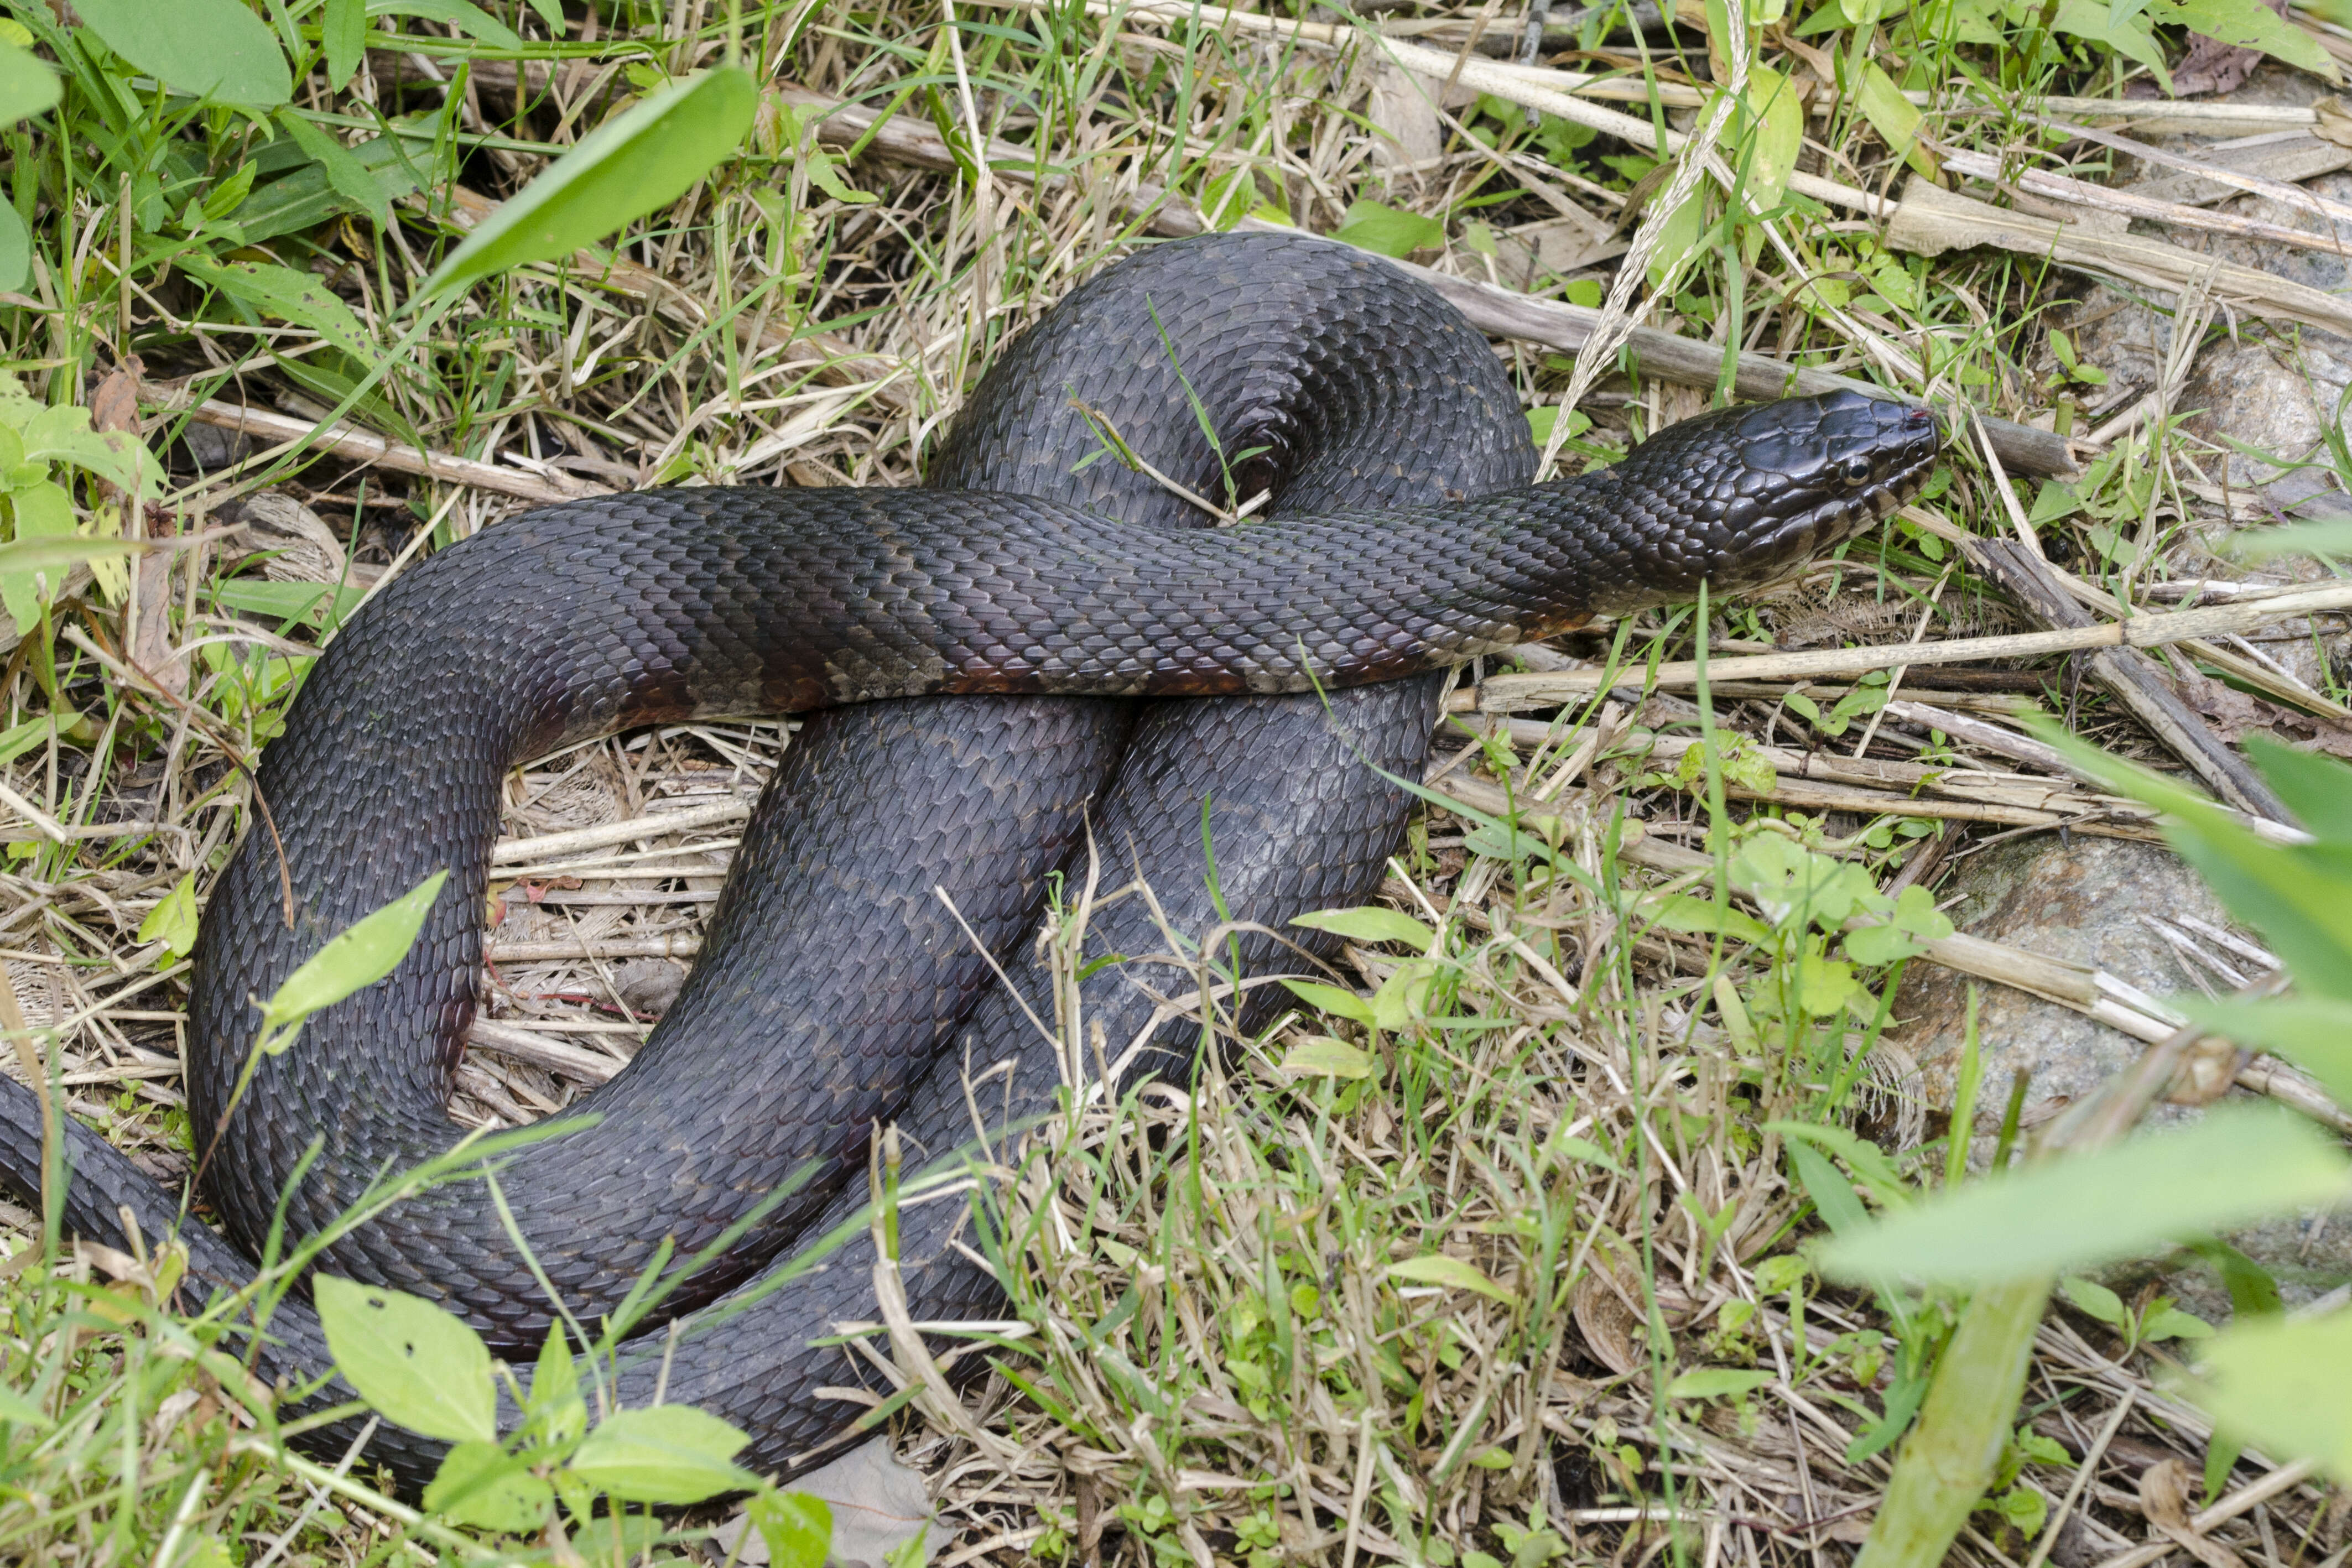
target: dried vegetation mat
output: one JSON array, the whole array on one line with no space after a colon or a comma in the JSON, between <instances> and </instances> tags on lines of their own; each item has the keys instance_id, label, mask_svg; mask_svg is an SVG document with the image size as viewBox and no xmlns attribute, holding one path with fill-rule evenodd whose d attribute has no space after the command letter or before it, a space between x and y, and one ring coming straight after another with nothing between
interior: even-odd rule
<instances>
[{"instance_id":1,"label":"dried vegetation mat","mask_svg":"<svg viewBox=\"0 0 2352 1568\"><path fill-rule=\"evenodd\" d=\"M71 1110L167 1182L191 1164L177 1078L187 955L208 887L247 821L245 774L316 648L389 574L529 505L654 484L905 485L991 355L1089 271L1150 236L1279 223L1337 235L1423 269L1497 340L1556 472L1576 472L1721 396L1859 382L1967 409L1928 495L1885 528L1759 600L1647 616L1465 674L1435 738L1423 810L1376 906L1335 916L1349 947L1263 1035L1204 1017L1202 1076L1081 1110L1034 1139L1007 1193L996 1255L1013 1303L964 1406L920 1395L893 1433L934 1490L933 1561L1834 1563L1864 1539L1961 1297L1827 1284L1808 1240L2031 1138L2003 1082L1930 1096L1895 998L1914 965L2025 990L2153 1043L2181 1018L2109 973L1955 933L1935 906L1951 868L2000 840L2053 832L2158 839L2153 814L2055 750L2035 716L2195 780L2273 841L2294 831L2232 743L2251 730L2352 751L2338 641L2352 592L2296 563L2252 575L2221 553L2229 532L2275 509L2186 398L2201 350L2352 324L2336 296L2204 244L2334 245L2347 213L2296 182L2344 166L2344 116L2275 65L2276 104L2126 99L2188 41L2190 7L1834 0L1818 11L1373 3L1255 12L1158 5L370 5L352 55L350 4L276 5L298 67L278 138L216 107L186 112L135 65L28 15L43 58L77 49L61 109L7 138L32 256L0 323L32 395L142 437L166 471L143 527L187 549L9 580L0 773L0 1025L55 1054ZM528 1124L615 1072L673 995L787 724L703 723L600 739L517 771L495 864L483 1008L450 1109L467 1126ZM2340 1493L2225 1441L2168 1388L2165 1304L2080 1294L2044 1321L1991 1490L1952 1552L1985 1568L2335 1563L2345 1552ZM0 1556L67 1563L304 1562L468 1553L352 1482L274 1469L201 1382L173 1385L100 1317L34 1322L15 1295L7 1353L130 1401L19 1450L0 1487ZM750 141L681 201L576 254L484 277L446 314L415 309L435 261L611 115L740 42L765 90ZM2155 306L2169 344L2143 384L2110 376L2042 319L2109 286ZM2289 1066L2227 1054L2190 1064L2181 1093L2245 1086L2343 1130L2346 1112ZM2225 988L2278 966L2242 932L2183 930ZM2329 73L2342 30L2265 10L2272 54ZM2285 457L2340 490L2352 458L2339 441ZM85 1254L93 1298L139 1284L131 1260ZM73 497L89 527L120 526L95 481ZM6 1207L14 1278L37 1218ZM2252 68L2204 37L2199 70Z\"/></svg>"}]
</instances>

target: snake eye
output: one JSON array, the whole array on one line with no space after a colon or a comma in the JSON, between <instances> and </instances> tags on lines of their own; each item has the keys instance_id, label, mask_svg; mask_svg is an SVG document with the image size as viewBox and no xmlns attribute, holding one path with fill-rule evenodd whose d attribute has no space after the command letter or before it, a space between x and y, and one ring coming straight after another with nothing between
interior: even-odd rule
<instances>
[{"instance_id":1,"label":"snake eye","mask_svg":"<svg viewBox=\"0 0 2352 1568\"><path fill-rule=\"evenodd\" d=\"M1843 460L1840 466L1841 476L1851 486L1859 486L1868 483L1873 476L1873 465L1866 456L1857 454Z\"/></svg>"}]
</instances>

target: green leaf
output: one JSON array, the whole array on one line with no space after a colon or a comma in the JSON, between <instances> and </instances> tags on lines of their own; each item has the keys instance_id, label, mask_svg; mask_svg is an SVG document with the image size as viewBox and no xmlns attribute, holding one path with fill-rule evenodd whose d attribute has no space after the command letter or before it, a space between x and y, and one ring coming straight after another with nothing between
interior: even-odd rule
<instances>
[{"instance_id":1,"label":"green leaf","mask_svg":"<svg viewBox=\"0 0 2352 1568\"><path fill-rule=\"evenodd\" d=\"M756 1487L757 1478L731 1464L731 1458L750 1441L745 1434L725 1422L688 1406L664 1406L615 1412L597 1426L582 1443L567 1467L573 1476L612 1497L626 1500L674 1505L696 1503L722 1492Z\"/></svg>"},{"instance_id":2,"label":"green leaf","mask_svg":"<svg viewBox=\"0 0 2352 1568\"><path fill-rule=\"evenodd\" d=\"M2061 0L2052 23L2053 31L2087 38L2149 68L2165 92L2169 95L2170 80L2161 48L2142 16L2134 15L2116 20L2106 0Z\"/></svg>"},{"instance_id":3,"label":"green leaf","mask_svg":"<svg viewBox=\"0 0 2352 1568\"><path fill-rule=\"evenodd\" d=\"M2153 23L2183 25L2192 32L2234 47L2256 49L2331 81L2342 80L2332 60L2312 35L2291 24L2259 0L2147 0L2146 13Z\"/></svg>"},{"instance_id":4,"label":"green leaf","mask_svg":"<svg viewBox=\"0 0 2352 1568\"><path fill-rule=\"evenodd\" d=\"M0 44L0 129L55 107L62 93L61 80L54 70L26 49L9 44Z\"/></svg>"},{"instance_id":5,"label":"green leaf","mask_svg":"<svg viewBox=\"0 0 2352 1568\"><path fill-rule=\"evenodd\" d=\"M1352 204L1332 238L1388 256L1403 258L1416 250L1442 246L1444 240L1444 225L1436 220L1402 211L1371 201L1360 199Z\"/></svg>"},{"instance_id":6,"label":"green leaf","mask_svg":"<svg viewBox=\"0 0 2352 1568\"><path fill-rule=\"evenodd\" d=\"M251 245L314 225L345 211L371 212L414 191L419 183L396 136L387 135L365 141L346 150L373 183L377 197L356 206L344 202L321 165L311 162L257 190L232 212L232 221Z\"/></svg>"},{"instance_id":7,"label":"green leaf","mask_svg":"<svg viewBox=\"0 0 2352 1568\"><path fill-rule=\"evenodd\" d=\"M293 1032L308 1016L386 977L407 954L433 902L449 875L446 870L433 873L408 893L359 920L334 937L290 975L263 1006L266 1029L287 1031L275 1048L280 1051L292 1043Z\"/></svg>"},{"instance_id":8,"label":"green leaf","mask_svg":"<svg viewBox=\"0 0 2352 1568\"><path fill-rule=\"evenodd\" d=\"M1374 1024L1374 1014L1370 1003L1351 992L1322 983L1285 978L1282 983L1303 1001L1318 1010L1345 1018L1370 1027Z\"/></svg>"},{"instance_id":9,"label":"green leaf","mask_svg":"<svg viewBox=\"0 0 2352 1568\"><path fill-rule=\"evenodd\" d=\"M270 264L254 262L217 263L191 256L181 264L190 275L264 313L319 332L329 343L366 365L382 359L373 339L347 304L313 274Z\"/></svg>"},{"instance_id":10,"label":"green leaf","mask_svg":"<svg viewBox=\"0 0 2352 1568\"><path fill-rule=\"evenodd\" d=\"M296 110L280 109L274 120L323 172L331 189L355 210L369 213L380 222L389 219L388 205L381 187L369 172L337 138ZM333 297L320 286L320 292Z\"/></svg>"},{"instance_id":11,"label":"green leaf","mask_svg":"<svg viewBox=\"0 0 2352 1568\"><path fill-rule=\"evenodd\" d=\"M2334 758L2296 749L2261 733L2247 735L2243 745L2259 770L2307 830L2323 841L2352 844L2352 768Z\"/></svg>"},{"instance_id":12,"label":"green leaf","mask_svg":"<svg viewBox=\"0 0 2352 1568\"><path fill-rule=\"evenodd\" d=\"M55 1425L47 1414L19 1393L0 1384L0 1422L16 1423L44 1429Z\"/></svg>"},{"instance_id":13,"label":"green leaf","mask_svg":"<svg viewBox=\"0 0 2352 1568\"><path fill-rule=\"evenodd\" d=\"M2223 809L2169 779L2084 745L2055 723L2028 721L2032 733L2113 789L2165 811L2167 841L2199 871L2233 915L2259 929L2301 985L2309 991L2352 1001L2352 869L2345 844L2281 845L2258 839Z\"/></svg>"},{"instance_id":14,"label":"green leaf","mask_svg":"<svg viewBox=\"0 0 2352 1568\"><path fill-rule=\"evenodd\" d=\"M303 582L280 582L251 579L236 579L215 585L211 594L217 606L255 613L283 622L305 621L313 625L339 624L364 598L364 591L352 586Z\"/></svg>"},{"instance_id":15,"label":"green leaf","mask_svg":"<svg viewBox=\"0 0 2352 1568\"><path fill-rule=\"evenodd\" d=\"M352 80L364 55L367 13L364 0L326 0L322 21L322 37L331 89L339 91Z\"/></svg>"},{"instance_id":16,"label":"green leaf","mask_svg":"<svg viewBox=\"0 0 2352 1568\"><path fill-rule=\"evenodd\" d=\"M495 1441L467 1440L452 1446L423 1495L423 1506L457 1522L511 1534L538 1530L545 1521L553 1501L553 1490L546 1480L530 1472L526 1460L507 1453Z\"/></svg>"},{"instance_id":17,"label":"green leaf","mask_svg":"<svg viewBox=\"0 0 2352 1568\"><path fill-rule=\"evenodd\" d=\"M768 1549L770 1568L823 1568L830 1553L834 1529L830 1505L824 1500L805 1492L762 1492L750 1500L745 1511Z\"/></svg>"},{"instance_id":18,"label":"green leaf","mask_svg":"<svg viewBox=\"0 0 2352 1568\"><path fill-rule=\"evenodd\" d=\"M1800 1184L1832 1232L1839 1237L1865 1234L1870 1222L1868 1213L1851 1183L1827 1158L1805 1142L1790 1140L1784 1146Z\"/></svg>"},{"instance_id":19,"label":"green leaf","mask_svg":"<svg viewBox=\"0 0 2352 1568\"><path fill-rule=\"evenodd\" d=\"M193 873L184 876L169 894L156 904L138 927L137 939L141 944L161 942L173 961L185 956L193 948L198 931L198 918Z\"/></svg>"},{"instance_id":20,"label":"green leaf","mask_svg":"<svg viewBox=\"0 0 2352 1568\"><path fill-rule=\"evenodd\" d=\"M82 537L73 534L70 502L58 485L47 483L34 490L18 493L9 498L16 510L16 540L0 547L0 603L14 619L19 638L29 634L39 620L41 602L57 595L71 565L132 551L140 547L125 540ZM54 526L62 521L62 533Z\"/></svg>"},{"instance_id":21,"label":"green leaf","mask_svg":"<svg viewBox=\"0 0 2352 1568\"><path fill-rule=\"evenodd\" d=\"M1915 171L1932 179L1937 172L1932 156L1916 141L1924 116L1920 109L1909 101L1890 77L1876 63L1864 59L1856 101L1864 117L1885 142L1909 163Z\"/></svg>"},{"instance_id":22,"label":"green leaf","mask_svg":"<svg viewBox=\"0 0 2352 1568\"><path fill-rule=\"evenodd\" d=\"M2352 518L2338 517L2277 528L2240 532L2231 538L2230 552L2234 559L2258 564L2282 555L2305 554L2322 557L2352 556Z\"/></svg>"},{"instance_id":23,"label":"green leaf","mask_svg":"<svg viewBox=\"0 0 2352 1568\"><path fill-rule=\"evenodd\" d=\"M426 282L421 295L446 291L510 267L563 256L676 200L739 146L751 122L759 94L748 72L728 66L698 74L661 89L604 123L477 226Z\"/></svg>"},{"instance_id":24,"label":"green leaf","mask_svg":"<svg viewBox=\"0 0 2352 1568\"><path fill-rule=\"evenodd\" d=\"M1740 910L1726 905L1719 907L1709 899L1684 894L1668 895L1644 910L1659 926L1671 930L1724 936L1759 946L1769 946L1772 935L1769 929Z\"/></svg>"},{"instance_id":25,"label":"green leaf","mask_svg":"<svg viewBox=\"0 0 2352 1568\"><path fill-rule=\"evenodd\" d=\"M2209 1381L2199 1391L2199 1402L2233 1436L2259 1446L2277 1461L2306 1458L2324 1466L2340 1482L2352 1483L2352 1401L2344 1392L2352 1389L2352 1312L2341 1309L2320 1317L2302 1320L2265 1319L2237 1324L2204 1344L2200 1370Z\"/></svg>"},{"instance_id":26,"label":"green leaf","mask_svg":"<svg viewBox=\"0 0 2352 1568\"><path fill-rule=\"evenodd\" d=\"M1780 204L1801 148L1805 117L1800 99L1783 73L1760 65L1750 65L1745 100L1753 121L1750 155L1746 171L1746 189L1759 209L1768 212Z\"/></svg>"},{"instance_id":27,"label":"green leaf","mask_svg":"<svg viewBox=\"0 0 2352 1568\"><path fill-rule=\"evenodd\" d=\"M498 49L515 50L521 48L523 40L508 26L467 0L368 0L367 14L373 16L413 16L453 26Z\"/></svg>"},{"instance_id":28,"label":"green leaf","mask_svg":"<svg viewBox=\"0 0 2352 1568\"><path fill-rule=\"evenodd\" d=\"M551 1322L536 1364L526 1406L526 1415L536 1425L539 1440L553 1447L578 1439L587 1430L586 1405L578 1391L579 1380L577 1368L562 1321Z\"/></svg>"},{"instance_id":29,"label":"green leaf","mask_svg":"<svg viewBox=\"0 0 2352 1568\"><path fill-rule=\"evenodd\" d=\"M1371 1000L1372 1026L1389 1033L1403 1030L1415 1013L1426 1013L1429 993L1436 977L1436 966L1428 959L1409 959L1381 984Z\"/></svg>"},{"instance_id":30,"label":"green leaf","mask_svg":"<svg viewBox=\"0 0 2352 1568\"><path fill-rule=\"evenodd\" d=\"M2141 1322L2140 1338L2145 1342L2189 1339L2210 1339L2217 1333L2211 1324L2175 1304L2160 1299Z\"/></svg>"},{"instance_id":31,"label":"green leaf","mask_svg":"<svg viewBox=\"0 0 2352 1568\"><path fill-rule=\"evenodd\" d=\"M181 94L257 110L273 109L289 100L293 83L286 58L271 28L237 0L77 0L75 11L109 48L137 68Z\"/></svg>"},{"instance_id":32,"label":"green leaf","mask_svg":"<svg viewBox=\"0 0 2352 1568\"><path fill-rule=\"evenodd\" d=\"M1312 913L1295 917L1293 925L1330 932L1358 942L1390 942L1406 945L1420 952L1427 951L1435 934L1419 919L1396 910L1373 905L1349 909Z\"/></svg>"},{"instance_id":33,"label":"green leaf","mask_svg":"<svg viewBox=\"0 0 2352 1568\"><path fill-rule=\"evenodd\" d=\"M1935 1283L1972 1286L2134 1258L2168 1241L2339 1198L2349 1169L2342 1150L2293 1113L2263 1107L2221 1104L2189 1131L2139 1136L2107 1149L2002 1175L1936 1197L1860 1232L1838 1237L1820 1255L1823 1270L1852 1280L1903 1274Z\"/></svg>"},{"instance_id":34,"label":"green leaf","mask_svg":"<svg viewBox=\"0 0 2352 1568\"><path fill-rule=\"evenodd\" d=\"M365 1400L387 1419L422 1436L454 1442L492 1442L496 1437L496 1402L489 1354L473 1328L432 1302L389 1289L360 1285L333 1276L313 1274L312 1294L336 1367Z\"/></svg>"},{"instance_id":35,"label":"green leaf","mask_svg":"<svg viewBox=\"0 0 2352 1568\"><path fill-rule=\"evenodd\" d=\"M0 292L20 292L29 281L32 248L31 234L13 205L0 201Z\"/></svg>"},{"instance_id":36,"label":"green leaf","mask_svg":"<svg viewBox=\"0 0 2352 1568\"><path fill-rule=\"evenodd\" d=\"M1701 1399L1742 1395L1773 1383L1775 1375L1765 1370L1703 1367L1682 1372L1672 1380L1665 1392L1670 1399Z\"/></svg>"},{"instance_id":37,"label":"green leaf","mask_svg":"<svg viewBox=\"0 0 2352 1568\"><path fill-rule=\"evenodd\" d=\"M1474 1291L1507 1303L1512 1298L1481 1270L1470 1262L1442 1254L1433 1254L1393 1263L1387 1270L1388 1277L1395 1281Z\"/></svg>"},{"instance_id":38,"label":"green leaf","mask_svg":"<svg viewBox=\"0 0 2352 1568\"><path fill-rule=\"evenodd\" d=\"M2079 1277L2067 1277L2061 1281L2060 1289L2073 1305L2095 1320L2112 1327L2122 1328L2126 1322L2128 1314L2121 1299L2114 1291L2095 1281Z\"/></svg>"},{"instance_id":39,"label":"green leaf","mask_svg":"<svg viewBox=\"0 0 2352 1568\"><path fill-rule=\"evenodd\" d=\"M1295 1044L1286 1054L1279 1067L1283 1072L1304 1076L1319 1076L1352 1080L1371 1078L1377 1063L1370 1054L1339 1040L1326 1036L1314 1036Z\"/></svg>"}]
</instances>

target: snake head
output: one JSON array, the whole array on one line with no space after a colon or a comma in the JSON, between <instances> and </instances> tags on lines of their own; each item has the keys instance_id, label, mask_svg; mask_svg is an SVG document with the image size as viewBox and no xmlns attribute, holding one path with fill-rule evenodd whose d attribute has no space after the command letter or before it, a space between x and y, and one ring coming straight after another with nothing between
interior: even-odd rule
<instances>
[{"instance_id":1,"label":"snake head","mask_svg":"<svg viewBox=\"0 0 2352 1568\"><path fill-rule=\"evenodd\" d=\"M1717 593L1760 585L1857 534L1910 500L1924 485L1940 445L1937 419L1926 410L1841 390L1828 394L1722 410L1665 428L1611 471L1645 495L1648 525L1635 535L1636 577L1655 592L1650 601L1692 596L1703 580Z\"/></svg>"}]
</instances>

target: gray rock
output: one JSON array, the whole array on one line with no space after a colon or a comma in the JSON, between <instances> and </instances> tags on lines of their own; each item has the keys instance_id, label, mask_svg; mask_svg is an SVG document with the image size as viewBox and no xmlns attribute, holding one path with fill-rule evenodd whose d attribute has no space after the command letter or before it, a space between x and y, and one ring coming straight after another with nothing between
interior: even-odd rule
<instances>
[{"instance_id":1,"label":"gray rock","mask_svg":"<svg viewBox=\"0 0 2352 1568\"><path fill-rule=\"evenodd\" d=\"M2174 920L2185 915L2227 928L2230 918L2196 873L2160 846L2128 841L2038 834L2002 841L1963 861L1944 890L1948 914L1960 930L2050 957L2090 966L2158 998L2197 988L2198 977L2148 917ZM2010 988L1979 983L1978 1022L1982 1080L1978 1100L1977 1161L1985 1162L2015 1071L2030 1072L2022 1122L2037 1126L2094 1091L2137 1059L2144 1044L2069 1009ZM1919 1062L1919 1090L1932 1111L1949 1113L1964 1046L1969 977L1924 962L1909 969L1895 1005L1900 1043ZM2289 1301L2311 1301L2352 1279L2352 1216L2319 1214L2268 1222L2225 1238L2274 1275ZM2149 1279L2210 1322L2228 1317L2228 1298L2216 1272L2184 1253L2155 1264L2128 1266L2106 1276L2119 1291ZM2203 1113L2192 1106L2159 1104L2145 1123L2155 1128L2185 1124Z\"/></svg>"},{"instance_id":2,"label":"gray rock","mask_svg":"<svg viewBox=\"0 0 2352 1568\"><path fill-rule=\"evenodd\" d=\"M659 1019L675 1001L688 972L687 965L657 956L623 960L613 967L613 981L620 998L643 1019Z\"/></svg>"}]
</instances>

